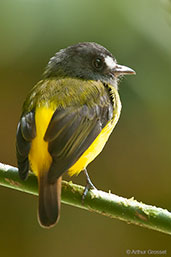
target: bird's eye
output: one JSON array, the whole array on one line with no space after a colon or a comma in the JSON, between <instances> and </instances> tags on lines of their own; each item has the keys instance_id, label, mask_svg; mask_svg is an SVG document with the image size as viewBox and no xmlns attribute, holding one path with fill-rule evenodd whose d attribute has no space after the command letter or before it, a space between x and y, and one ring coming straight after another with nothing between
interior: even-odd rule
<instances>
[{"instance_id":1,"label":"bird's eye","mask_svg":"<svg viewBox=\"0 0 171 257\"><path fill-rule=\"evenodd\" d=\"M103 67L104 63L102 59L100 58L95 58L93 61L93 66L94 66L96 70L101 70Z\"/></svg>"}]
</instances>

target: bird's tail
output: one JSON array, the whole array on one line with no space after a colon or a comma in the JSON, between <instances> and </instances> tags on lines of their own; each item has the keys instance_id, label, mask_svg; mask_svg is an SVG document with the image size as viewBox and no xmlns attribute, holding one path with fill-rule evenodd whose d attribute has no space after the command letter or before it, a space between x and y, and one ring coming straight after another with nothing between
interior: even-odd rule
<instances>
[{"instance_id":1,"label":"bird's tail","mask_svg":"<svg viewBox=\"0 0 171 257\"><path fill-rule=\"evenodd\" d=\"M42 227L49 228L55 225L59 219L60 215L60 211L61 193L61 183L62 177L59 177L55 183L51 184L48 180L47 172L42 173L44 174L40 174L38 179L39 181L39 200L38 215L38 219Z\"/></svg>"}]
</instances>

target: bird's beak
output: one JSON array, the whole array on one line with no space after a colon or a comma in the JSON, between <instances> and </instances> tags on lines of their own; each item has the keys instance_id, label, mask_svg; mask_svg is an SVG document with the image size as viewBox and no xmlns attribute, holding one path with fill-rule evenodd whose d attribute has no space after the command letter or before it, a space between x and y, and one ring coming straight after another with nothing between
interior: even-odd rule
<instances>
[{"instance_id":1,"label":"bird's beak","mask_svg":"<svg viewBox=\"0 0 171 257\"><path fill-rule=\"evenodd\" d=\"M136 72L134 70L128 67L122 65L118 65L118 63L113 70L113 74L114 72L115 76L126 75L133 75L134 74L135 76Z\"/></svg>"}]
</instances>

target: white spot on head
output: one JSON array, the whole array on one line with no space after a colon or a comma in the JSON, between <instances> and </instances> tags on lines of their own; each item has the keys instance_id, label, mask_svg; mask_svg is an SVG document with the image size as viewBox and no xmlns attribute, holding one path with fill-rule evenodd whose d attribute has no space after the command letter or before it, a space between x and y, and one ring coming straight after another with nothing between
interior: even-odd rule
<instances>
[{"instance_id":1,"label":"white spot on head","mask_svg":"<svg viewBox=\"0 0 171 257\"><path fill-rule=\"evenodd\" d=\"M105 62L107 66L111 69L115 68L116 64L116 62L114 61L112 57L108 56L106 57L105 58Z\"/></svg>"}]
</instances>

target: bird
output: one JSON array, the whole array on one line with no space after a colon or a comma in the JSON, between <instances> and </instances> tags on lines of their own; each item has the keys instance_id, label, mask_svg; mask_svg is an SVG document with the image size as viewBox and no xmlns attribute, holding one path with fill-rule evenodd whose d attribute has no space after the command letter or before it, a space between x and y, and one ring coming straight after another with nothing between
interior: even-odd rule
<instances>
[{"instance_id":1,"label":"bird","mask_svg":"<svg viewBox=\"0 0 171 257\"><path fill-rule=\"evenodd\" d=\"M134 70L128 67L118 64L111 52L101 45L94 42L81 42L60 50L51 58L46 67L40 81L31 89L24 102L16 133L16 153L19 176L22 180L26 180L30 170L37 176L39 192L38 209L38 220L41 226L45 228L52 228L58 221L60 216L61 196L61 186L62 176L66 171L70 175L77 175L83 170L86 177L86 184L83 196L84 200L88 191L94 186L90 179L87 170L88 164L93 161L102 150L105 145L119 118L121 110L121 103L118 91L118 85L120 77L124 75L135 74Z\"/></svg>"}]
</instances>

